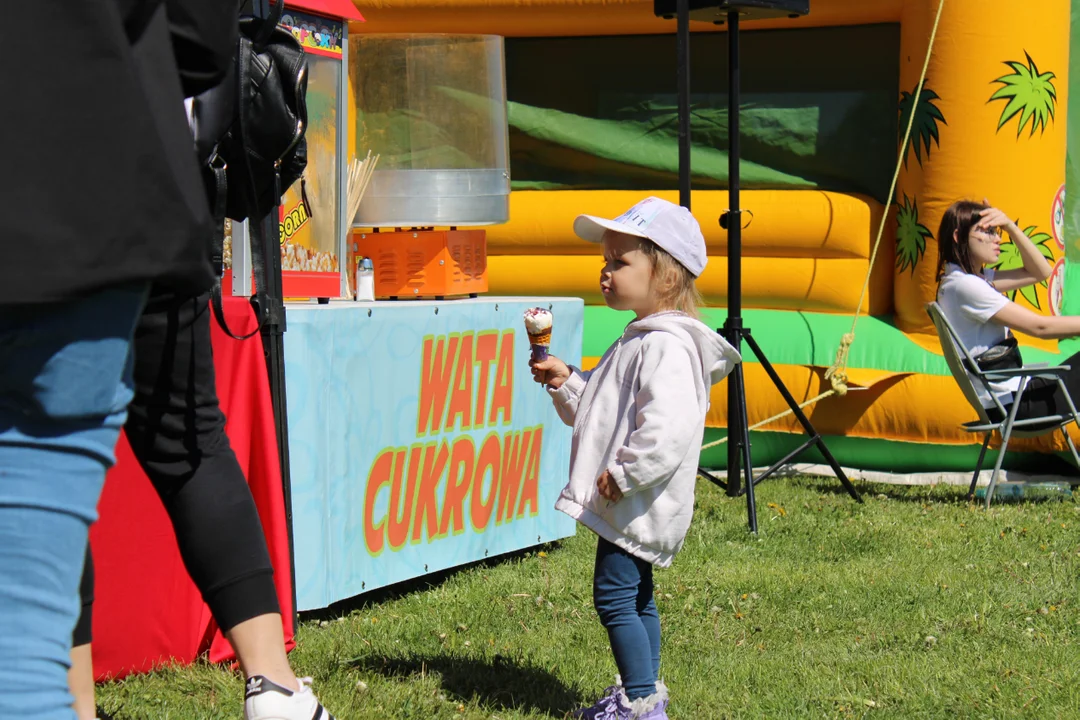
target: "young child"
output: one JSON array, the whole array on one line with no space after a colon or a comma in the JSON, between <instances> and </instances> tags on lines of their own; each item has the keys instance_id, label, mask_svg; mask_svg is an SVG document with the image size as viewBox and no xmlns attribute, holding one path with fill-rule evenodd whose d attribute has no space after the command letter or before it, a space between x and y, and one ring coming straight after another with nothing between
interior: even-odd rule
<instances>
[{"instance_id":1,"label":"young child","mask_svg":"<svg viewBox=\"0 0 1080 720\"><path fill-rule=\"evenodd\" d=\"M530 363L535 380L546 385L562 420L574 427L569 482L555 506L599 535L594 572L594 605L609 636L621 680L593 706L576 711L575 717L594 720L667 720L668 691L659 680L660 622L653 596L652 566L667 567L683 544L692 516L697 468L711 386L724 378L741 359L739 353L713 330L696 319L700 297L694 282L706 266L706 247L699 227L689 210L651 196L613 220L580 215L573 224L576 235L603 246L604 260L599 286L609 308L634 312L635 318L592 371L584 372L553 357Z\"/></svg>"}]
</instances>

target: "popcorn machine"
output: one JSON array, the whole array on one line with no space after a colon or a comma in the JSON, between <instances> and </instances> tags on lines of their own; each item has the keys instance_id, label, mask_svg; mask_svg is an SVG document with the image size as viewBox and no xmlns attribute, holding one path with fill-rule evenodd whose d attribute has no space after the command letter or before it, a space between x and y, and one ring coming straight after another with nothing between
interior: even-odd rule
<instances>
[{"instance_id":1,"label":"popcorn machine","mask_svg":"<svg viewBox=\"0 0 1080 720\"><path fill-rule=\"evenodd\" d=\"M373 266L376 299L422 298L477 295L487 290L486 233L479 227L508 221L510 180L503 42L502 37L474 35L390 35L356 35L349 39L349 73L354 94L357 154L372 152L379 159L359 193L350 193L351 268L367 257Z\"/></svg>"},{"instance_id":2,"label":"popcorn machine","mask_svg":"<svg viewBox=\"0 0 1080 720\"><path fill-rule=\"evenodd\" d=\"M347 156L347 129L344 123L346 117L347 79L344 69L348 53L348 30L346 21L363 19L349 0L288 0L280 25L289 29L305 48L308 62L308 88L307 95L308 125L306 132L308 163L303 178L286 191L281 200L279 226L283 295L287 298L333 298L347 294L341 259L346 257L345 229L349 220L346 215L346 165L338 160ZM231 287L234 295L250 296L252 283L246 224L226 222L224 287Z\"/></svg>"}]
</instances>

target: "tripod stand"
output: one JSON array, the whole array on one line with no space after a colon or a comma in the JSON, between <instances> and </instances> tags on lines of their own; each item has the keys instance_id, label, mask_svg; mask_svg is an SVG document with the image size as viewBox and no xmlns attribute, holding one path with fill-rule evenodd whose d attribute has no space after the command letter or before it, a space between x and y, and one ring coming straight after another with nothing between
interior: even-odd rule
<instances>
[{"instance_id":1,"label":"tripod stand","mask_svg":"<svg viewBox=\"0 0 1080 720\"><path fill-rule=\"evenodd\" d=\"M727 415L728 419L727 482L699 467L699 474L722 488L732 497L746 492L749 529L756 534L758 528L755 493L755 486L800 455L816 447L853 499L862 503L860 496L795 399L785 386L747 327L743 325L741 301L741 281L743 212L740 206L740 22L742 13L758 12L763 16L790 13L793 18L808 11L808 2L801 2L806 9L799 12L799 0L718 0L711 0L712 13L727 9L729 52L729 209L720 217L720 224L728 233L728 315L721 332L729 343L741 352L745 341L809 438L754 479L746 404L744 364L738 363L728 377ZM689 209L690 184L689 151L689 20L691 0L676 0L679 66L680 203ZM745 484L741 487L740 472L745 473ZM655 5L659 11L663 0L657 0Z\"/></svg>"}]
</instances>

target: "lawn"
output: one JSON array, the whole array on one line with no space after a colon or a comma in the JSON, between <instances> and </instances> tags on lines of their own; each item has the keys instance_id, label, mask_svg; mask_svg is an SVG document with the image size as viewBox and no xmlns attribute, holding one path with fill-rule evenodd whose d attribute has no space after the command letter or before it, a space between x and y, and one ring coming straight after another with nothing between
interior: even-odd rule
<instances>
[{"instance_id":1,"label":"lawn","mask_svg":"<svg viewBox=\"0 0 1080 720\"><path fill-rule=\"evenodd\" d=\"M996 503L989 512L964 500L963 489L861 485L866 504L854 504L830 479L770 480L758 487L760 534L754 538L745 529L745 504L702 482L692 531L672 568L657 573L657 597L664 632L662 674L672 690L672 720L727 718L1080 718L1080 506L1075 499ZM340 720L368 718L561 718L609 684L617 670L590 602L594 537L582 527L575 538L359 599L349 607L302 619L292 660L298 674L313 676L319 697ZM202 664L133 678L99 687L99 703L118 718L241 718L243 678L224 668Z\"/></svg>"}]
</instances>

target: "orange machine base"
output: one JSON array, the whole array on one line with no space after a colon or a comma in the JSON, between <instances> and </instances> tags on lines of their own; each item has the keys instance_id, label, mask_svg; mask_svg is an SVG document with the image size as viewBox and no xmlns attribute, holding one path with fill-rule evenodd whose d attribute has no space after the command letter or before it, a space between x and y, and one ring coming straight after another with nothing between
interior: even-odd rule
<instances>
[{"instance_id":1,"label":"orange machine base","mask_svg":"<svg viewBox=\"0 0 1080 720\"><path fill-rule=\"evenodd\" d=\"M376 299L442 299L452 297L474 296L488 291L486 231L477 229L451 230L396 230L392 232L375 232L355 229L352 234L352 249L354 257L349 267L355 267L358 258L367 257L372 260L374 271L374 290Z\"/></svg>"}]
</instances>

